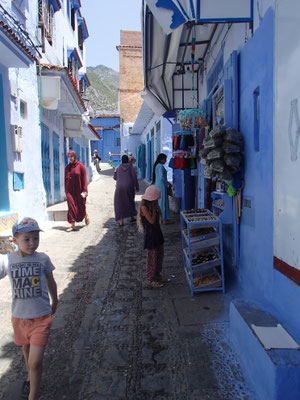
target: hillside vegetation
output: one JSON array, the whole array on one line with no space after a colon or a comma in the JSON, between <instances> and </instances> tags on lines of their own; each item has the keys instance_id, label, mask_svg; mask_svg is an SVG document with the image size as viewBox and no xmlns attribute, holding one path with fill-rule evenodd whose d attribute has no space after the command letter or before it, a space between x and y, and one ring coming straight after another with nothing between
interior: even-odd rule
<instances>
[{"instance_id":1,"label":"hillside vegetation","mask_svg":"<svg viewBox=\"0 0 300 400\"><path fill-rule=\"evenodd\" d=\"M87 95L89 99L89 107L93 112L100 111L118 111L118 101L119 79L119 73L110 68L103 65L99 65L95 67L87 67L87 75L92 85L87 89Z\"/></svg>"}]
</instances>

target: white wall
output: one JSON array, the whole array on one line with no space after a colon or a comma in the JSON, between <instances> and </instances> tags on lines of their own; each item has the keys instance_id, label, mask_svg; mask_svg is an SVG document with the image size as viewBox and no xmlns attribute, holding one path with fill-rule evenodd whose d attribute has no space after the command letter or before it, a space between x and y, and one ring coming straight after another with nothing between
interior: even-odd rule
<instances>
[{"instance_id":1,"label":"white wall","mask_svg":"<svg viewBox=\"0 0 300 400\"><path fill-rule=\"evenodd\" d=\"M20 217L27 216L31 216L38 219L45 218L45 196L42 179L41 152L39 117L39 105L35 63L33 60L29 68L0 68L3 75L4 107L5 119L7 160L8 168L8 184L9 192L10 210L18 213ZM21 13L12 5L11 1L4 0L0 2L8 12L17 20L23 23L32 40L35 41L37 14L37 2L33 0L24 1L23 14ZM11 129L11 124L23 127L23 151L20 153L13 152ZM13 172L24 173L24 190L15 191L13 187ZM15 81L17 88L17 97L11 97L10 81ZM21 99L26 105L26 114L24 119L20 114L20 103Z\"/></svg>"},{"instance_id":2,"label":"white wall","mask_svg":"<svg viewBox=\"0 0 300 400\"><path fill-rule=\"evenodd\" d=\"M207 97L206 78L218 55L223 45L224 57L224 66L234 50L240 51L245 43L251 38L252 34L248 23L233 23L228 30L228 24L224 25L220 24L215 34L214 39L209 47L205 61L204 70L204 75L199 77L199 103ZM260 26L260 23L265 13L269 7L274 7L275 0L258 0L253 2L254 6L253 15L254 13L253 32Z\"/></svg>"},{"instance_id":3,"label":"white wall","mask_svg":"<svg viewBox=\"0 0 300 400\"><path fill-rule=\"evenodd\" d=\"M300 4L298 0L281 0L277 2L275 26L275 116L274 126L275 130L274 145L274 255L294 268L300 269L300 232L299 228L300 212L300 206L299 202L300 196L299 174L300 168L300 126L299 122L300 110L300 39L297 33L300 23Z\"/></svg>"}]
</instances>

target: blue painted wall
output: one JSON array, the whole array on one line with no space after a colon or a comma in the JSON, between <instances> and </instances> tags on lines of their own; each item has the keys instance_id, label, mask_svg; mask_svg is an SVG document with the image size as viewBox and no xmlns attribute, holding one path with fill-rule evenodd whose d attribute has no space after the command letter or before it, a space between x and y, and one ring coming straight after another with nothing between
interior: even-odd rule
<instances>
[{"instance_id":1,"label":"blue painted wall","mask_svg":"<svg viewBox=\"0 0 300 400\"><path fill-rule=\"evenodd\" d=\"M108 128L102 131L98 130L99 134L102 136L102 140L96 141L91 141L91 150L93 155L94 149L97 149L99 154L101 158L101 162L106 162L111 159L109 152L114 153L120 153L121 147L117 145L120 140L120 128L113 128L113 126L120 125L120 118L118 117L108 118L110 117L99 117L89 120L94 127L101 126L104 128Z\"/></svg>"},{"instance_id":2,"label":"blue painted wall","mask_svg":"<svg viewBox=\"0 0 300 400\"><path fill-rule=\"evenodd\" d=\"M4 106L3 85L2 74L0 74L0 185L1 189L0 202L0 211L9 211L9 204L8 183L8 168L7 163L6 140L5 123Z\"/></svg>"},{"instance_id":3,"label":"blue painted wall","mask_svg":"<svg viewBox=\"0 0 300 400\"><path fill-rule=\"evenodd\" d=\"M241 290L240 294L248 299L263 303L270 308L274 302L272 295L273 291L274 272L273 265L273 90L274 24L274 11L269 9L253 37L245 45L239 54L239 128L245 139L245 187L243 191L243 199L251 200L251 208L243 206L240 233L240 265L237 273ZM259 131L259 151L255 151L255 113L254 98L259 89L260 104Z\"/></svg>"}]
</instances>

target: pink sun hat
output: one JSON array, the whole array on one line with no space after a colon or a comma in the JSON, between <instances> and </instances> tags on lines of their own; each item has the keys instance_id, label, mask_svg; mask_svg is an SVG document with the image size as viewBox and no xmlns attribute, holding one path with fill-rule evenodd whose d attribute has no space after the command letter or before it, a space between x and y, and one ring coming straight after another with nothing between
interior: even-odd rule
<instances>
[{"instance_id":1,"label":"pink sun hat","mask_svg":"<svg viewBox=\"0 0 300 400\"><path fill-rule=\"evenodd\" d=\"M154 201L160 199L161 197L161 191L154 185L152 185L148 187L145 192L141 197L144 200L150 201Z\"/></svg>"}]
</instances>

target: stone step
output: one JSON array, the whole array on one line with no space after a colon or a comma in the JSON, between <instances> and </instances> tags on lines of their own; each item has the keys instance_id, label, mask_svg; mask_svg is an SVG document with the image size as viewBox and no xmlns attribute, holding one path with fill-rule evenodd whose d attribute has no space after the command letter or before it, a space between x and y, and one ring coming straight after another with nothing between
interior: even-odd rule
<instances>
[{"instance_id":1,"label":"stone step","mask_svg":"<svg viewBox=\"0 0 300 400\"><path fill-rule=\"evenodd\" d=\"M67 221L67 218L68 208L66 200L65 202L58 203L50 206L46 209L48 216L49 219L55 221Z\"/></svg>"},{"instance_id":2,"label":"stone step","mask_svg":"<svg viewBox=\"0 0 300 400\"><path fill-rule=\"evenodd\" d=\"M281 349L275 348L267 350L261 343L251 326L252 325L267 327L275 327L280 323L274 316L254 305L238 300L234 300L230 306L230 329L231 339L234 346L242 361L245 372L254 389L257 393L257 399L262 400L300 400L300 351L296 349Z\"/></svg>"}]
</instances>

